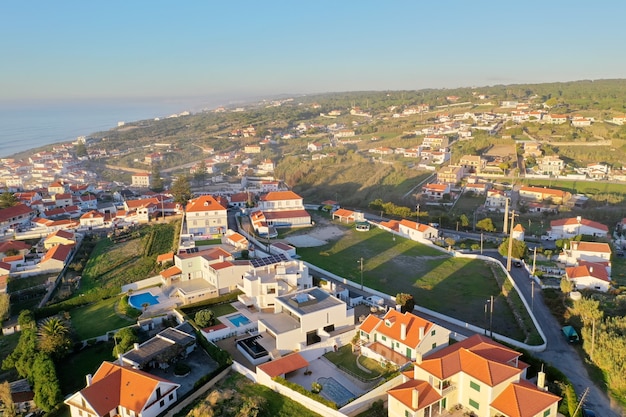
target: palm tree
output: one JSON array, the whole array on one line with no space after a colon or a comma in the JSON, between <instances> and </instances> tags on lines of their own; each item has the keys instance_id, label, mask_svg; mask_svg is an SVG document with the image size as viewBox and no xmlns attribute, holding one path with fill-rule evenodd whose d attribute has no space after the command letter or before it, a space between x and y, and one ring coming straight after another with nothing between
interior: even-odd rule
<instances>
[{"instance_id":1,"label":"palm tree","mask_svg":"<svg viewBox=\"0 0 626 417\"><path fill-rule=\"evenodd\" d=\"M39 338L39 346L42 351L51 355L57 358L61 358L68 352L71 345L70 332L68 324L59 317L52 317L47 319L40 325L38 334Z\"/></svg>"}]
</instances>

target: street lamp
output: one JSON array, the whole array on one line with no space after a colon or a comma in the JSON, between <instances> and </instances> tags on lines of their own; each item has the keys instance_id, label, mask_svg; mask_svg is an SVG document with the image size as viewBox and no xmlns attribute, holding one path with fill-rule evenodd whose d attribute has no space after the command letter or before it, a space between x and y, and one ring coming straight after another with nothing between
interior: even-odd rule
<instances>
[{"instance_id":1,"label":"street lamp","mask_svg":"<svg viewBox=\"0 0 626 417\"><path fill-rule=\"evenodd\" d=\"M493 320L494 301L493 296L490 296L490 300L486 300L484 307L485 321L485 336L487 333L486 325L487 323L487 306L489 305L490 314L489 323L489 329L490 337L493 338L492 324Z\"/></svg>"},{"instance_id":2,"label":"street lamp","mask_svg":"<svg viewBox=\"0 0 626 417\"><path fill-rule=\"evenodd\" d=\"M356 262L360 263L360 267L361 285L361 289L362 291L364 287L363 284L363 263L364 259L362 256L359 261Z\"/></svg>"},{"instance_id":3,"label":"street lamp","mask_svg":"<svg viewBox=\"0 0 626 417\"><path fill-rule=\"evenodd\" d=\"M418 203L416 206L416 222L419 223L420 223L419 219L420 213L420 206Z\"/></svg>"}]
</instances>

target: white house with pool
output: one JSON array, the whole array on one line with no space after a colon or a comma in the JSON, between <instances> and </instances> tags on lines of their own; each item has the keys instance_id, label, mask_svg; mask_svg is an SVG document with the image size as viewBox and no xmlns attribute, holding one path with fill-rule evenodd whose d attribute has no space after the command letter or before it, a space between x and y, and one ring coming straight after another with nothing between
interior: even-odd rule
<instances>
[{"instance_id":1,"label":"white house with pool","mask_svg":"<svg viewBox=\"0 0 626 417\"><path fill-rule=\"evenodd\" d=\"M319 288L315 287L287 295L276 297L273 313L259 313L258 318L258 326L259 336L256 342L268 351L274 359L294 351L304 352L319 346L324 346L343 345L342 341L335 339L338 335L354 328L354 309L349 309L346 303Z\"/></svg>"}]
</instances>

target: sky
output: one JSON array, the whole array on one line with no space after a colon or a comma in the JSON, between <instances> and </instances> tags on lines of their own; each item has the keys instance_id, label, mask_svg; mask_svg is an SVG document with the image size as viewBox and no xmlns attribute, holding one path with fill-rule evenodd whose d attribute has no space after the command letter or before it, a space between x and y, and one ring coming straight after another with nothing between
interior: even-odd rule
<instances>
[{"instance_id":1,"label":"sky","mask_svg":"<svg viewBox=\"0 0 626 417\"><path fill-rule=\"evenodd\" d=\"M596 79L626 78L626 23L626 2L616 0L582 1L473 1L459 0L437 1L330 1L270 0L188 1L184 2L152 0L62 1L8 0L0 3L0 102L53 100L185 97L256 97L269 95L371 90L411 90Z\"/></svg>"}]
</instances>

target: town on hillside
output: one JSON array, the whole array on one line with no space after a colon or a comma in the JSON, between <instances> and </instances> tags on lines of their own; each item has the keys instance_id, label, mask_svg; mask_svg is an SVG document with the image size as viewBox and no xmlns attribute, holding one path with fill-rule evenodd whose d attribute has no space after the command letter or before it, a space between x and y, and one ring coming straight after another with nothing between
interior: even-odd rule
<instances>
[{"instance_id":1,"label":"town on hillside","mask_svg":"<svg viewBox=\"0 0 626 417\"><path fill-rule=\"evenodd\" d=\"M611 417L608 399L587 379L570 381L572 366L610 357L611 325L606 317L623 317L624 256L626 215L620 193L626 185L626 170L616 162L603 159L580 163L567 150L578 137L595 138L601 132L617 132L626 121L625 114L595 115L540 96L503 100L487 92L473 91L464 96L448 95L443 103L411 103L374 109L306 103L312 117L280 126L230 125L213 144L209 139L193 145L195 159L182 159L187 143L132 144L90 136L33 153L28 157L0 159L0 294L2 371L0 399L7 415L32 415L37 412L76 416L172 416L191 405L199 407L212 387L235 372L321 416L385 415L390 416L573 417L577 409ZM396 282L416 269L424 276L446 261L449 270L479 264L497 290L496 298L481 293L471 317L459 315L454 305L475 303L445 295L444 276L438 284L443 300L427 300L412 293L414 287ZM341 161L351 161L374 172L379 166L410 173L408 184L393 184L403 196L385 194L360 204L356 195L337 185L319 186L299 166L340 175ZM405 261L404 270L396 269L383 279L386 252ZM577 135L559 146L543 136L568 136L569 128ZM210 117L224 117L247 110L219 108ZM271 111L294 105L294 98L266 105ZM575 364L550 361L552 349ZM575 339L560 329L567 324L577 331ZM392 136L384 126L396 124L401 130ZM514 331L501 324L505 310ZM344 181L367 183L365 174ZM349 245L365 248L355 257ZM584 340L578 352L570 346ZM348 242L338 250L334 242Z\"/></svg>"}]
</instances>

